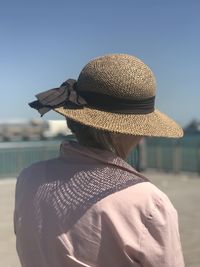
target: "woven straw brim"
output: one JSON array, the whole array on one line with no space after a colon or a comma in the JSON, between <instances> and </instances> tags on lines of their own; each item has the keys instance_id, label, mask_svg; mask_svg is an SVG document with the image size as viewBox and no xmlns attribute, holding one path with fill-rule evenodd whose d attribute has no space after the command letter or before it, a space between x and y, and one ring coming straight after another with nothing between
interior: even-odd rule
<instances>
[{"instance_id":1,"label":"woven straw brim","mask_svg":"<svg viewBox=\"0 0 200 267\"><path fill-rule=\"evenodd\" d=\"M138 115L132 114L119 114L108 112L98 110L89 108L75 109L66 109L61 107L55 109L55 111L82 124L90 126L98 129L105 130L112 132L133 135L146 136L169 137L177 138L183 136L183 131L181 127L174 121L164 114L157 110L151 113L147 114Z\"/></svg>"}]
</instances>

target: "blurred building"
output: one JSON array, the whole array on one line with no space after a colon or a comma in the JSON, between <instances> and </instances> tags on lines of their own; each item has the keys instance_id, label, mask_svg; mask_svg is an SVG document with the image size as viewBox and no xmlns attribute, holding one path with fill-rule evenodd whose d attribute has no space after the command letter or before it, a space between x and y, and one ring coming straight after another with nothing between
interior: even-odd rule
<instances>
[{"instance_id":1,"label":"blurred building","mask_svg":"<svg viewBox=\"0 0 200 267\"><path fill-rule=\"evenodd\" d=\"M48 138L46 139L60 137L68 135L72 134L71 133L70 129L67 127L66 120L49 120L48 122L47 120L48 126L43 133L44 138Z\"/></svg>"},{"instance_id":2,"label":"blurred building","mask_svg":"<svg viewBox=\"0 0 200 267\"><path fill-rule=\"evenodd\" d=\"M56 138L67 135L67 134L71 134L71 131L67 128L66 121L64 120L52 120L48 121L40 120L33 120L29 121L24 121L6 122L0 123L0 141L19 141L40 140Z\"/></svg>"}]
</instances>

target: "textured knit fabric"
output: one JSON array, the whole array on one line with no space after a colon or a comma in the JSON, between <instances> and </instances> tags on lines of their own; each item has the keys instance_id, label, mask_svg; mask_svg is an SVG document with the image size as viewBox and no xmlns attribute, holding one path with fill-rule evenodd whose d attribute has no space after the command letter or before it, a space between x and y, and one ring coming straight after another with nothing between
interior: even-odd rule
<instances>
[{"instance_id":1,"label":"textured knit fabric","mask_svg":"<svg viewBox=\"0 0 200 267\"><path fill-rule=\"evenodd\" d=\"M86 148L74 142L64 142L61 146L60 157L50 160L37 163L22 171L17 181L14 222L17 250L22 267L78 267L82 266L95 267L126 267L130 266L137 267L184 267L179 235L177 213L166 195L124 161L110 152L91 148Z\"/></svg>"}]
</instances>

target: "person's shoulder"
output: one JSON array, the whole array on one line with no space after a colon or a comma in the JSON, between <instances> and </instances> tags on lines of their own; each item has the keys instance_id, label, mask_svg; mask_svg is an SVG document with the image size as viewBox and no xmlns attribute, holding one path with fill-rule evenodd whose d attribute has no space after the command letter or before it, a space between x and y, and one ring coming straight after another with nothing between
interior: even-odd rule
<instances>
[{"instance_id":1,"label":"person's shoulder","mask_svg":"<svg viewBox=\"0 0 200 267\"><path fill-rule=\"evenodd\" d=\"M102 209L106 209L109 207L116 207L123 213L128 213L132 210L137 210L138 213L148 217L151 212L157 209L170 212L176 212L172 204L167 195L163 192L156 186L150 182L142 182L135 185L128 187L127 188L110 195L102 200L99 204Z\"/></svg>"},{"instance_id":2,"label":"person's shoulder","mask_svg":"<svg viewBox=\"0 0 200 267\"><path fill-rule=\"evenodd\" d=\"M46 168L46 166L56 163L58 160L58 158L51 158L53 159L46 160L35 162L24 168L21 172L19 176L21 176L31 174L34 172L34 173L38 171L40 172Z\"/></svg>"},{"instance_id":3,"label":"person's shoulder","mask_svg":"<svg viewBox=\"0 0 200 267\"><path fill-rule=\"evenodd\" d=\"M132 186L128 188L127 187L127 191L130 191L130 194L136 194L140 195L143 200L147 202L148 202L151 200L155 202L170 202L170 201L167 195L159 188L151 182L149 181L145 182L143 182L136 185L137 186Z\"/></svg>"},{"instance_id":4,"label":"person's shoulder","mask_svg":"<svg viewBox=\"0 0 200 267\"><path fill-rule=\"evenodd\" d=\"M160 189L157 186L150 182L146 182L148 183L143 183L139 186L138 187L138 191L139 189L141 196L142 194L143 202L141 198L141 205L145 210L148 215L149 215L149 212L158 210L156 211L163 213L170 213L175 215L176 217L176 213L177 213L171 201L167 195Z\"/></svg>"},{"instance_id":5,"label":"person's shoulder","mask_svg":"<svg viewBox=\"0 0 200 267\"><path fill-rule=\"evenodd\" d=\"M48 167L48 166L52 166L56 164L58 162L59 158L52 158L52 159L41 161L40 161L33 163L25 168L21 171L17 178L17 185L21 184L25 182L31 182L31 180L36 180L42 178L40 177L45 177L46 171Z\"/></svg>"}]
</instances>

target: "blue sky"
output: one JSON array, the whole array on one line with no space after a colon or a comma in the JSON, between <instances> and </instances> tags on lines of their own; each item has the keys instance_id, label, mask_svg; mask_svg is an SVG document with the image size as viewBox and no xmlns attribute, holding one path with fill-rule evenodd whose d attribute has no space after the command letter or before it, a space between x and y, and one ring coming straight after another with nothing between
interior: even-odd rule
<instances>
[{"instance_id":1,"label":"blue sky","mask_svg":"<svg viewBox=\"0 0 200 267\"><path fill-rule=\"evenodd\" d=\"M76 78L82 68L91 58L109 53L126 53L134 55L140 58L151 67L157 79L158 88L156 102L157 108L166 113L184 126L193 118L200 119L200 5L200 1L196 0L106 0L97 1L86 0L56 1L48 0L20 1L0 0L0 90L1 94L0 121L20 118L24 119L39 118L39 114L35 110L28 108L27 103L33 101L36 93L58 86L65 80L69 78ZM62 117L51 111L45 118L50 119L61 119Z\"/></svg>"}]
</instances>

